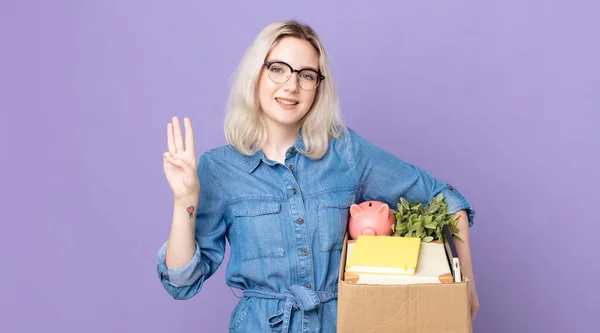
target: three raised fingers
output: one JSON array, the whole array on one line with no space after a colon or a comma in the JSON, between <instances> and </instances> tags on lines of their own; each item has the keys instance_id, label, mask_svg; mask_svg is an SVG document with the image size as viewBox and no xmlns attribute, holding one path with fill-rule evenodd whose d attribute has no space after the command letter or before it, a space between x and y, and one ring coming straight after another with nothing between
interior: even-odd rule
<instances>
[{"instance_id":1,"label":"three raised fingers","mask_svg":"<svg viewBox=\"0 0 600 333\"><path fill-rule=\"evenodd\" d=\"M179 152L183 152L187 151L194 154L194 137L191 122L187 117L184 118L185 136L185 148L181 128L179 121L177 117L173 117L172 122L167 125L167 129L168 147L170 153L175 154Z\"/></svg>"}]
</instances>

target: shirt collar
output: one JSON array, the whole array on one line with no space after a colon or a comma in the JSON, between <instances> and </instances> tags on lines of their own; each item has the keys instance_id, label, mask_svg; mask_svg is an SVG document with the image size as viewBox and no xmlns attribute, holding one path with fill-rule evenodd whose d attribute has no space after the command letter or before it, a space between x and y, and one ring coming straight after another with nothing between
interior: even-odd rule
<instances>
[{"instance_id":1,"label":"shirt collar","mask_svg":"<svg viewBox=\"0 0 600 333\"><path fill-rule=\"evenodd\" d=\"M259 150L252 155L245 155L244 159L246 166L247 173L251 173L257 168L261 161L272 167L275 163L267 158L262 150ZM289 148L286 153L286 156L291 156L295 154L300 153L304 150L305 146L302 137L301 131L300 131L297 139L293 146Z\"/></svg>"}]
</instances>

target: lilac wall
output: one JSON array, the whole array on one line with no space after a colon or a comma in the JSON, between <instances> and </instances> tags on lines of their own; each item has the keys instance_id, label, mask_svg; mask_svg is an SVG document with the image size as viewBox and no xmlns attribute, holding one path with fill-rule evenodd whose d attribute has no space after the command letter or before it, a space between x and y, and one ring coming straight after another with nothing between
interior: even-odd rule
<instances>
[{"instance_id":1,"label":"lilac wall","mask_svg":"<svg viewBox=\"0 0 600 333\"><path fill-rule=\"evenodd\" d=\"M227 1L0 1L0 78L1 212L0 332L224 332L236 298L224 283L225 263L200 295L187 302L172 301L160 285L155 271L155 252L168 235L173 199L162 171L162 151L166 149L165 126L172 115L191 116L196 132L198 154L224 142L221 127L229 76L251 39L268 22L293 16L314 25L329 47L346 121L370 141L456 185L477 207L477 220L473 230L473 252L481 309L474 325L476 332L581 332L594 330L600 311L598 300L598 213L600 105L600 6L597 1L467 1L379 1L332 4L244 1L234 5Z\"/></svg>"}]
</instances>

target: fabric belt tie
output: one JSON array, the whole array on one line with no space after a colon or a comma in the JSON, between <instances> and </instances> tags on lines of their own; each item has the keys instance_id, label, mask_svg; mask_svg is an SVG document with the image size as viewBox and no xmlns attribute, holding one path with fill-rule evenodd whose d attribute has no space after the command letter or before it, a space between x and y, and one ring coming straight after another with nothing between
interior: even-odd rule
<instances>
[{"instance_id":1,"label":"fabric belt tie","mask_svg":"<svg viewBox=\"0 0 600 333\"><path fill-rule=\"evenodd\" d=\"M303 322L309 322L310 311L316 309L320 304L337 298L337 294L332 292L316 291L301 285L294 285L282 293L277 293L260 290L243 290L243 296L271 299L285 300L284 310L268 318L268 322L271 328L281 324L282 326L282 333L289 333L291 314L293 310L300 310L303 318ZM316 313L312 313L312 316L316 316Z\"/></svg>"}]
</instances>

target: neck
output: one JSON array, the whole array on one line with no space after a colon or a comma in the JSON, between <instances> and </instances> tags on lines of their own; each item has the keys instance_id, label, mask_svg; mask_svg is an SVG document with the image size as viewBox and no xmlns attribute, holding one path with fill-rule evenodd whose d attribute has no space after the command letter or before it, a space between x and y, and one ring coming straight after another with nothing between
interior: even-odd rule
<instances>
[{"instance_id":1,"label":"neck","mask_svg":"<svg viewBox=\"0 0 600 333\"><path fill-rule=\"evenodd\" d=\"M267 140L262 149L266 156L270 159L284 164L285 156L287 149L295 144L296 140L297 142L299 126L290 126L286 127L282 126L274 126L271 124L267 124Z\"/></svg>"}]
</instances>

